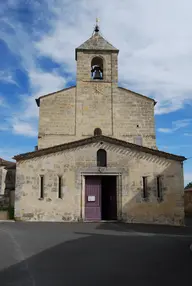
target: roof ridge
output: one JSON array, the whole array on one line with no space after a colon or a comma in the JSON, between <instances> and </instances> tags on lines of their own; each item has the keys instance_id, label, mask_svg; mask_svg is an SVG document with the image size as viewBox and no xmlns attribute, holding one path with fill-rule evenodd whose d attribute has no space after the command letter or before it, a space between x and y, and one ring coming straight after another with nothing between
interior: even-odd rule
<instances>
[{"instance_id":1,"label":"roof ridge","mask_svg":"<svg viewBox=\"0 0 192 286\"><path fill-rule=\"evenodd\" d=\"M77 46L76 50L95 50L93 49L98 50L104 50L119 51L116 47L113 46L110 42L106 40L103 36L99 35L98 37L99 37L106 42L109 46L110 47L106 47L100 48L98 46L86 47L86 44L90 44L88 43L92 40L95 40L95 36L92 36L86 41L78 47Z\"/></svg>"},{"instance_id":2,"label":"roof ridge","mask_svg":"<svg viewBox=\"0 0 192 286\"><path fill-rule=\"evenodd\" d=\"M6 160L0 157L0 166L6 166L11 164L15 164L15 162Z\"/></svg>"},{"instance_id":3,"label":"roof ridge","mask_svg":"<svg viewBox=\"0 0 192 286\"><path fill-rule=\"evenodd\" d=\"M99 33L94 33L89 39L84 42L79 46L75 49L75 58L77 61L77 51L81 51L90 50L95 51L93 50L105 51L109 51L118 53L120 51L115 47L108 41Z\"/></svg>"},{"instance_id":4,"label":"roof ridge","mask_svg":"<svg viewBox=\"0 0 192 286\"><path fill-rule=\"evenodd\" d=\"M75 85L68 87L54 92L46 94L37 98L38 99L35 99L38 106L38 108L40 104L38 103L40 103L40 99L45 97L50 96L54 94L58 93L62 91L68 90L74 88L76 88L76 85Z\"/></svg>"},{"instance_id":5,"label":"roof ridge","mask_svg":"<svg viewBox=\"0 0 192 286\"><path fill-rule=\"evenodd\" d=\"M187 159L183 156L176 155L169 153L168 153L154 149L149 148L144 146L136 145L136 144L125 141L111 137L106 136L102 135L96 135L98 136L94 136L83 139L78 140L50 147L27 153L23 154L20 154L13 157L16 161L29 159L32 158L50 154L53 153L60 152L64 150L73 148L84 145L89 144L102 140L107 142L108 143L115 144L119 145L123 147L133 148L139 151L171 159L179 161L183 161Z\"/></svg>"},{"instance_id":6,"label":"roof ridge","mask_svg":"<svg viewBox=\"0 0 192 286\"><path fill-rule=\"evenodd\" d=\"M135 94L146 98L147 99L154 101L154 105L156 105L157 102L152 98L137 92L131 90L124 87L118 86L118 88L131 92Z\"/></svg>"}]
</instances>

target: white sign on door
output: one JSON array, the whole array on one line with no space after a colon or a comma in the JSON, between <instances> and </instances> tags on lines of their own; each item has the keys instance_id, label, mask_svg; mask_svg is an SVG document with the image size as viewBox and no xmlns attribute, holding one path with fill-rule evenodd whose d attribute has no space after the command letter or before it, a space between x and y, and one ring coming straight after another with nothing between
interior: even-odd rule
<instances>
[{"instance_id":1,"label":"white sign on door","mask_svg":"<svg viewBox=\"0 0 192 286\"><path fill-rule=\"evenodd\" d=\"M91 202L95 202L95 196L88 196L88 201Z\"/></svg>"}]
</instances>

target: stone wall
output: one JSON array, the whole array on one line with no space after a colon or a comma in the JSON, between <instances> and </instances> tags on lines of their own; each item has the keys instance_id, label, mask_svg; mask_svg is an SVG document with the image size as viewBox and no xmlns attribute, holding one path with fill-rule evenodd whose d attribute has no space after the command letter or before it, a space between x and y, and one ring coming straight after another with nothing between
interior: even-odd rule
<instances>
[{"instance_id":1,"label":"stone wall","mask_svg":"<svg viewBox=\"0 0 192 286\"><path fill-rule=\"evenodd\" d=\"M19 219L25 220L50 221L76 221L82 218L83 211L82 208L84 200L83 193L83 177L88 173L99 174L96 164L96 152L101 146L100 143L94 143L87 146L40 157L17 162L15 215ZM102 148L107 150L108 166L104 171L104 173L116 172L119 176L118 196L120 200L118 204L118 219L126 222L149 223L172 224L179 225L183 223L184 215L184 201L183 197L184 191L183 174L182 163L171 160L106 143L102 143ZM148 176L148 196L146 200L142 198L142 176ZM156 179L158 175L162 176L162 200L158 200L157 195L157 186ZM44 175L44 199L40 199L40 175ZM62 199L58 198L58 176L62 176Z\"/></svg>"},{"instance_id":2,"label":"stone wall","mask_svg":"<svg viewBox=\"0 0 192 286\"><path fill-rule=\"evenodd\" d=\"M14 206L15 187L15 180L16 170L15 165L16 164L12 163L7 166L8 167L2 166L0 168L0 184L1 188L0 199L0 206L1 208L5 208L9 206Z\"/></svg>"},{"instance_id":3,"label":"stone wall","mask_svg":"<svg viewBox=\"0 0 192 286\"><path fill-rule=\"evenodd\" d=\"M75 137L75 108L76 88L74 87L42 98L41 101L39 111L39 122L38 145L39 149L61 144L66 142L73 141Z\"/></svg>"},{"instance_id":4,"label":"stone wall","mask_svg":"<svg viewBox=\"0 0 192 286\"><path fill-rule=\"evenodd\" d=\"M4 166L0 166L0 195L2 195L6 194L6 191L14 190L15 188L15 174L16 172L15 167L11 168L8 168L8 169Z\"/></svg>"},{"instance_id":5,"label":"stone wall","mask_svg":"<svg viewBox=\"0 0 192 286\"><path fill-rule=\"evenodd\" d=\"M103 135L109 136L113 137L112 126L113 106L112 101L113 93L112 95L111 83L103 82L92 82L79 82L77 85L77 98L78 96L77 105L77 131L78 137L93 136L95 128L101 128Z\"/></svg>"},{"instance_id":6,"label":"stone wall","mask_svg":"<svg viewBox=\"0 0 192 286\"><path fill-rule=\"evenodd\" d=\"M7 170L5 170L5 166L0 166L0 195L3 195L5 190L5 181Z\"/></svg>"},{"instance_id":7,"label":"stone wall","mask_svg":"<svg viewBox=\"0 0 192 286\"><path fill-rule=\"evenodd\" d=\"M12 168L8 167L6 170L5 183L5 194L15 190L15 184L16 170L15 166Z\"/></svg>"},{"instance_id":8,"label":"stone wall","mask_svg":"<svg viewBox=\"0 0 192 286\"><path fill-rule=\"evenodd\" d=\"M148 98L139 95L133 92L124 89L118 88L118 55L109 51L92 52L88 51L84 52L77 52L77 83L76 87L70 88L41 98L40 102L39 123L39 132L38 147L39 149L61 144L93 136L95 128L101 128L103 135L112 137L134 143L137 136L141 136L143 145L152 148L156 148L155 128L154 117L154 102ZM91 60L97 56L103 58L104 72L104 76L103 80L91 80Z\"/></svg>"},{"instance_id":9,"label":"stone wall","mask_svg":"<svg viewBox=\"0 0 192 286\"><path fill-rule=\"evenodd\" d=\"M141 96L133 92L120 88L116 88L118 89L114 89L113 104L113 111L114 117L113 115L114 128L113 126L114 133L114 137L128 142L135 143L136 136L141 136L142 140L142 145L151 148L156 149L155 123L154 118L154 102L147 98Z\"/></svg>"},{"instance_id":10,"label":"stone wall","mask_svg":"<svg viewBox=\"0 0 192 286\"><path fill-rule=\"evenodd\" d=\"M85 82L90 81L91 75L91 62L94 57L98 57L102 58L103 62L103 80L106 82L110 82L108 83L115 82L117 85L118 79L118 57L117 53L113 53L109 51L81 51L83 52L79 51L77 53L77 83L82 81Z\"/></svg>"},{"instance_id":11,"label":"stone wall","mask_svg":"<svg viewBox=\"0 0 192 286\"><path fill-rule=\"evenodd\" d=\"M192 190L188 191L189 190L185 190L184 193L184 202L185 214L191 216L192 216Z\"/></svg>"},{"instance_id":12,"label":"stone wall","mask_svg":"<svg viewBox=\"0 0 192 286\"><path fill-rule=\"evenodd\" d=\"M4 211L0 210L0 221L3 220L8 220L9 219L9 215L8 211Z\"/></svg>"}]
</instances>

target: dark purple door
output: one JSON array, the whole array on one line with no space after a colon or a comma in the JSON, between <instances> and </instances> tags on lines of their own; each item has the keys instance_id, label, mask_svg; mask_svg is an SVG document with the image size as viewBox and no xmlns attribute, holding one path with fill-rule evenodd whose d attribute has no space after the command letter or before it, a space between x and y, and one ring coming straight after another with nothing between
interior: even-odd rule
<instances>
[{"instance_id":1,"label":"dark purple door","mask_svg":"<svg viewBox=\"0 0 192 286\"><path fill-rule=\"evenodd\" d=\"M96 221L101 220L101 178L96 176L87 176L85 179L85 219L87 220Z\"/></svg>"}]
</instances>

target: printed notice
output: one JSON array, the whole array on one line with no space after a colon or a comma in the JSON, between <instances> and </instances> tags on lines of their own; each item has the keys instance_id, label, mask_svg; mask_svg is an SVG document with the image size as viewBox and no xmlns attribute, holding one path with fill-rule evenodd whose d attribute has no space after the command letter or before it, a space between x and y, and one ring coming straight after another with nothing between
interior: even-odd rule
<instances>
[{"instance_id":1,"label":"printed notice","mask_svg":"<svg viewBox=\"0 0 192 286\"><path fill-rule=\"evenodd\" d=\"M88 196L88 201L91 202L95 202L95 196Z\"/></svg>"}]
</instances>

